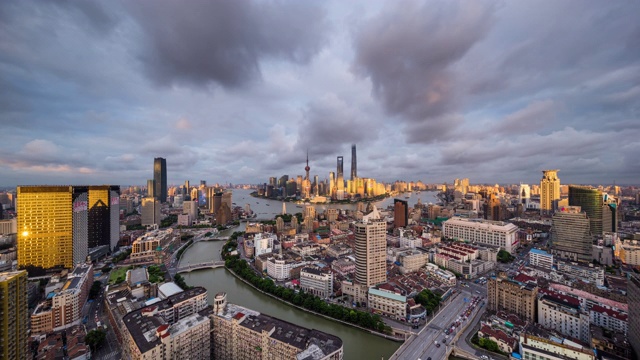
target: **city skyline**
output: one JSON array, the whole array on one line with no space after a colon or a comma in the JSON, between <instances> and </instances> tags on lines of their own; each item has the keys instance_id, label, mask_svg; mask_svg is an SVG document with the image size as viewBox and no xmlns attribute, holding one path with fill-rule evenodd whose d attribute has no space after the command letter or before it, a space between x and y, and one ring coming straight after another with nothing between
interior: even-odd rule
<instances>
[{"instance_id":1,"label":"city skyline","mask_svg":"<svg viewBox=\"0 0 640 360\"><path fill-rule=\"evenodd\" d=\"M151 158L166 158L168 185L203 179L211 183L259 183L276 174L302 175L308 148L311 175L326 179L338 155L350 160L351 144L358 144L358 175L388 182L399 180L441 183L468 176L475 183L538 183L541 169L561 168L562 184L637 184L640 125L637 99L640 94L638 3L578 2L473 3L435 2L380 2L272 3L248 2L183 4L167 1L153 3L42 3L26 1L0 3L2 50L0 73L3 103L0 112L0 128L5 136L0 144L0 186L39 184L144 184L152 177ZM239 23L244 31L234 31Z\"/></svg>"}]
</instances>

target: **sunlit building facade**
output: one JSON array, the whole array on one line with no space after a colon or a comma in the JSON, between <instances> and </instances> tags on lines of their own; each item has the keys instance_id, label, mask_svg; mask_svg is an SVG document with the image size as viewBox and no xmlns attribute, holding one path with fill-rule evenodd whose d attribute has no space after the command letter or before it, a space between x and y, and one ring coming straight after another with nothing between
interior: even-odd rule
<instances>
[{"instance_id":1,"label":"sunlit building facade","mask_svg":"<svg viewBox=\"0 0 640 360\"><path fill-rule=\"evenodd\" d=\"M73 268L73 211L72 200L74 192L73 186L17 186L17 203L16 207L18 223L17 249L19 266L35 266L47 269L55 267ZM81 206L78 211L85 210Z\"/></svg>"},{"instance_id":2,"label":"sunlit building facade","mask_svg":"<svg viewBox=\"0 0 640 360\"><path fill-rule=\"evenodd\" d=\"M583 186L569 186L569 206L580 206L583 212L585 212L589 220L591 234L595 236L602 235L603 229L603 195L601 191L597 189Z\"/></svg>"},{"instance_id":3,"label":"sunlit building facade","mask_svg":"<svg viewBox=\"0 0 640 360\"><path fill-rule=\"evenodd\" d=\"M371 221L365 222L360 222L355 224L355 247L356 269L355 279L359 284L370 287L387 281L386 272L386 221L378 219L372 219Z\"/></svg>"},{"instance_id":4,"label":"sunlit building facade","mask_svg":"<svg viewBox=\"0 0 640 360\"><path fill-rule=\"evenodd\" d=\"M540 206L541 214L546 215L551 214L557 209L560 198L560 180L557 175L558 170L543 170L543 176L540 183Z\"/></svg>"},{"instance_id":5,"label":"sunlit building facade","mask_svg":"<svg viewBox=\"0 0 640 360\"><path fill-rule=\"evenodd\" d=\"M32 355L28 346L28 318L29 314L27 300L27 275L26 271L18 271L14 272L6 272L0 273L0 359L31 359Z\"/></svg>"}]
</instances>

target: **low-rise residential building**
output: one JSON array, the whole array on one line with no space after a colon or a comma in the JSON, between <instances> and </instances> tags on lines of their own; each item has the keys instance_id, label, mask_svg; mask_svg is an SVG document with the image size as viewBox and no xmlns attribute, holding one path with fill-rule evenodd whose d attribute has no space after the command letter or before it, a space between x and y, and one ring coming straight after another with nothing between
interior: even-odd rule
<instances>
[{"instance_id":1,"label":"low-rise residential building","mask_svg":"<svg viewBox=\"0 0 640 360\"><path fill-rule=\"evenodd\" d=\"M549 359L570 360L595 360L594 352L590 348L589 344L582 344L577 341L567 339L556 333L543 328L537 324L532 324L526 328L526 330L520 333L520 340L519 353L524 360L545 360Z\"/></svg>"},{"instance_id":2,"label":"low-rise residential building","mask_svg":"<svg viewBox=\"0 0 640 360\"><path fill-rule=\"evenodd\" d=\"M510 336L502 330L498 329L494 329L487 325L483 324L478 332L478 336L491 340L497 343L500 350L506 353L511 354L515 348L516 350L517 348L519 338Z\"/></svg>"},{"instance_id":3,"label":"low-rise residential building","mask_svg":"<svg viewBox=\"0 0 640 360\"><path fill-rule=\"evenodd\" d=\"M330 246L326 249L326 255L332 257L337 258L341 258L345 256L347 256L353 253L353 251L350 247L345 244L341 243L337 243L339 244L334 244Z\"/></svg>"},{"instance_id":4,"label":"low-rise residential building","mask_svg":"<svg viewBox=\"0 0 640 360\"><path fill-rule=\"evenodd\" d=\"M400 272L404 274L417 271L425 265L427 264L429 257L428 253L415 249L411 249L403 252L398 255L397 260L400 264Z\"/></svg>"},{"instance_id":5,"label":"low-rise residential building","mask_svg":"<svg viewBox=\"0 0 640 360\"><path fill-rule=\"evenodd\" d=\"M428 263L425 267L425 271L427 275L446 286L456 286L456 276L452 272L447 270L443 270L434 264Z\"/></svg>"},{"instance_id":6,"label":"low-rise residential building","mask_svg":"<svg viewBox=\"0 0 640 360\"><path fill-rule=\"evenodd\" d=\"M631 359L633 351L632 350L631 345L625 334L619 332L605 331L600 326L591 325L590 329L591 331L591 347L596 350L599 354L610 354L621 357L625 359ZM607 358L604 355L603 358Z\"/></svg>"},{"instance_id":7,"label":"low-rise residential building","mask_svg":"<svg viewBox=\"0 0 640 360\"><path fill-rule=\"evenodd\" d=\"M580 265L576 263L572 263L560 261L557 264L557 268L558 272L570 277L584 281L588 281L600 286L604 286L604 268L590 264L587 266Z\"/></svg>"},{"instance_id":8,"label":"low-rise residential building","mask_svg":"<svg viewBox=\"0 0 640 360\"><path fill-rule=\"evenodd\" d=\"M343 347L342 340L338 337L316 330L307 329L247 308L227 303L225 293L218 293L215 298L212 317L213 321L213 359L219 360L226 359L246 360L267 359L298 360L343 360Z\"/></svg>"},{"instance_id":9,"label":"low-rise residential building","mask_svg":"<svg viewBox=\"0 0 640 360\"><path fill-rule=\"evenodd\" d=\"M323 272L319 267L304 267L300 272L300 287L306 292L324 299L332 295L333 291L333 274L330 272Z\"/></svg>"},{"instance_id":10,"label":"low-rise residential building","mask_svg":"<svg viewBox=\"0 0 640 360\"><path fill-rule=\"evenodd\" d=\"M553 255L543 250L532 248L529 252L529 265L538 267L550 270L553 266Z\"/></svg>"},{"instance_id":11,"label":"low-rise residential building","mask_svg":"<svg viewBox=\"0 0 640 360\"><path fill-rule=\"evenodd\" d=\"M495 263L490 261L474 260L469 261L471 262L462 261L453 259L448 261L445 267L450 270L460 274L466 279L469 279L474 277L481 273L483 273L493 269L495 267Z\"/></svg>"},{"instance_id":12,"label":"low-rise residential building","mask_svg":"<svg viewBox=\"0 0 640 360\"><path fill-rule=\"evenodd\" d=\"M375 313L381 314L397 320L406 319L407 315L407 298L391 286L387 284L381 284L377 286L369 288L368 293L368 307Z\"/></svg>"},{"instance_id":13,"label":"low-rise residential building","mask_svg":"<svg viewBox=\"0 0 640 360\"><path fill-rule=\"evenodd\" d=\"M347 258L344 258L333 261L331 265L331 268L339 273L344 276L351 274L355 272L355 261L353 261Z\"/></svg>"},{"instance_id":14,"label":"low-rise residential building","mask_svg":"<svg viewBox=\"0 0 640 360\"><path fill-rule=\"evenodd\" d=\"M487 261L495 263L497 263L497 257L499 250L499 248L489 247L481 247L478 249L478 253L480 260Z\"/></svg>"}]
</instances>

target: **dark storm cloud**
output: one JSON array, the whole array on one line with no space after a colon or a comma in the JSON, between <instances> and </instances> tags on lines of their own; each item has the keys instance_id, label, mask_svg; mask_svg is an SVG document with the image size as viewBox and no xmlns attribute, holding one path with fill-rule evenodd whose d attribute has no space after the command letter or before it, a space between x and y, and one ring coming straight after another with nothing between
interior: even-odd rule
<instances>
[{"instance_id":1,"label":"dark storm cloud","mask_svg":"<svg viewBox=\"0 0 640 360\"><path fill-rule=\"evenodd\" d=\"M238 88L260 76L261 62L270 59L281 59L301 64L308 62L324 43L326 22L324 10L310 2L284 1L265 2L244 0L236 1L197 1L183 2L167 0L129 3L133 13L149 42L140 57L152 79L160 84L186 83L201 85L216 83L228 88Z\"/></svg>"},{"instance_id":2,"label":"dark storm cloud","mask_svg":"<svg viewBox=\"0 0 640 360\"><path fill-rule=\"evenodd\" d=\"M493 15L493 6L478 3L428 2L394 2L373 18L365 22L355 34L354 45L356 54L354 68L356 73L371 80L374 96L381 101L387 114L400 116L419 126L408 128L406 132L413 142L428 142L436 134L429 134L434 130L442 130L455 126L457 122L448 122L438 117L455 110L457 97L455 73L451 67L468 52L470 48L480 41L491 27ZM431 121L436 121L436 125L426 125ZM425 134L415 134L418 130Z\"/></svg>"}]
</instances>

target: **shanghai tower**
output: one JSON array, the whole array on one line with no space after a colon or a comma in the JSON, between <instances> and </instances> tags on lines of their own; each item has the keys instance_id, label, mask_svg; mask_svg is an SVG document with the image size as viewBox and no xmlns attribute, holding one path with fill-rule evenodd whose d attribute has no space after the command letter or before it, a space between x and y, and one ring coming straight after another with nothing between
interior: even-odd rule
<instances>
[{"instance_id":1,"label":"shanghai tower","mask_svg":"<svg viewBox=\"0 0 640 360\"><path fill-rule=\"evenodd\" d=\"M351 169L350 180L352 181L356 179L357 177L357 167L356 148L356 144L352 144L352 148L351 165Z\"/></svg>"}]
</instances>

